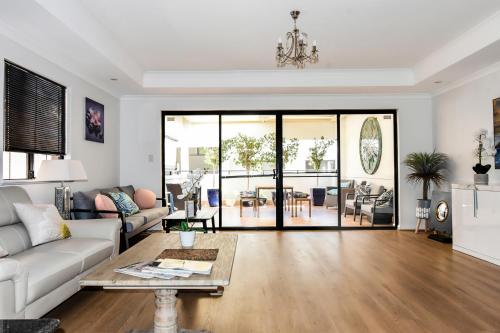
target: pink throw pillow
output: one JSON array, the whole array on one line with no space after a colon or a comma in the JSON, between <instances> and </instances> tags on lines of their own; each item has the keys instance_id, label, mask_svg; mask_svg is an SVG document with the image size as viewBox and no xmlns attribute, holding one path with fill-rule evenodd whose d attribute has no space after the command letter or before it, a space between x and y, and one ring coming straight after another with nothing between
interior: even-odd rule
<instances>
[{"instance_id":1,"label":"pink throw pillow","mask_svg":"<svg viewBox=\"0 0 500 333\"><path fill-rule=\"evenodd\" d=\"M142 211L142 209L147 209L154 208L156 204L156 194L150 190L141 188L136 190L134 196L134 201Z\"/></svg>"},{"instance_id":2,"label":"pink throw pillow","mask_svg":"<svg viewBox=\"0 0 500 333\"><path fill-rule=\"evenodd\" d=\"M117 209L113 201L107 196L106 195L98 194L95 199L95 205L97 210L105 210L116 211ZM105 213L100 213L101 217L106 218L117 218L119 214Z\"/></svg>"}]
</instances>

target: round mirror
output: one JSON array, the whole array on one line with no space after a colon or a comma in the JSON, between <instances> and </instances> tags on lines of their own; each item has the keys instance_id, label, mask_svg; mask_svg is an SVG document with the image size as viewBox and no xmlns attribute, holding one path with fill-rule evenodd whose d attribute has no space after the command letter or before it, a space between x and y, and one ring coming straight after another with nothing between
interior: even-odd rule
<instances>
[{"instance_id":1,"label":"round mirror","mask_svg":"<svg viewBox=\"0 0 500 333\"><path fill-rule=\"evenodd\" d=\"M442 223L445 222L448 216L449 212L449 207L447 202L445 201L440 201L436 206L435 213L436 219L437 221Z\"/></svg>"}]
</instances>

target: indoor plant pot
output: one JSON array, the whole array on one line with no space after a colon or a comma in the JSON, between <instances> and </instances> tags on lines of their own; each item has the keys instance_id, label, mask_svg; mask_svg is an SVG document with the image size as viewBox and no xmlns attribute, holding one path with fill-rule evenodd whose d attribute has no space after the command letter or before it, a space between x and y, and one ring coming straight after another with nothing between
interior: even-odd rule
<instances>
[{"instance_id":1,"label":"indoor plant pot","mask_svg":"<svg viewBox=\"0 0 500 333\"><path fill-rule=\"evenodd\" d=\"M208 202L210 207L217 207L219 204L219 189L218 189L212 188L214 189L207 189Z\"/></svg>"},{"instance_id":2,"label":"indoor plant pot","mask_svg":"<svg viewBox=\"0 0 500 333\"><path fill-rule=\"evenodd\" d=\"M311 188L311 193L312 201L314 206L323 206L325 200L326 190L325 188L321 188L317 187L318 188Z\"/></svg>"},{"instance_id":3,"label":"indoor plant pot","mask_svg":"<svg viewBox=\"0 0 500 333\"><path fill-rule=\"evenodd\" d=\"M189 230L191 231L179 231L179 234L181 246L182 248L186 248L188 249L193 248L195 240L196 232L193 230Z\"/></svg>"},{"instance_id":4,"label":"indoor plant pot","mask_svg":"<svg viewBox=\"0 0 500 333\"><path fill-rule=\"evenodd\" d=\"M419 218L428 219L430 215L431 200L427 199L417 199L416 213L416 217Z\"/></svg>"},{"instance_id":5,"label":"indoor plant pot","mask_svg":"<svg viewBox=\"0 0 500 333\"><path fill-rule=\"evenodd\" d=\"M489 177L487 173L490 170L491 166L490 164L484 165L478 163L472 168L475 173L474 176L474 184L477 185L488 185L489 181Z\"/></svg>"}]
</instances>

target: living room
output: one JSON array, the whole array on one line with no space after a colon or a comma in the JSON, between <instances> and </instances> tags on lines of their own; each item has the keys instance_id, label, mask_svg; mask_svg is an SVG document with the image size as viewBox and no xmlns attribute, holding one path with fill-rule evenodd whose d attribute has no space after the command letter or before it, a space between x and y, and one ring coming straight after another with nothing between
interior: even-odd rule
<instances>
[{"instance_id":1,"label":"living room","mask_svg":"<svg viewBox=\"0 0 500 333\"><path fill-rule=\"evenodd\" d=\"M0 4L0 96L5 103L1 115L3 152L0 173L0 327L16 332L32 332L24 325L43 326L47 332L125 332L136 330L173 333L178 327L215 332L378 332L497 331L500 326L500 290L500 251L497 233L500 156L500 49L500 3L493 0L408 1L403 7L397 0L299 3L170 1L20 0ZM154 260L158 265L188 254L212 265L209 275L137 277L114 271L139 261Z\"/></svg>"}]
</instances>

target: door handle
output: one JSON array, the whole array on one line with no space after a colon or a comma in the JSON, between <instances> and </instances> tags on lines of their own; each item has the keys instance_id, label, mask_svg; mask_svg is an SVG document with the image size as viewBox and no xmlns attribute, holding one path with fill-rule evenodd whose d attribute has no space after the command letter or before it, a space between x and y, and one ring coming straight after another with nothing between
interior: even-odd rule
<instances>
[{"instance_id":1,"label":"door handle","mask_svg":"<svg viewBox=\"0 0 500 333\"><path fill-rule=\"evenodd\" d=\"M273 179L276 179L278 176L277 170L275 169L273 169Z\"/></svg>"}]
</instances>

